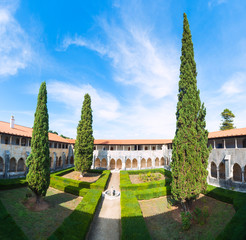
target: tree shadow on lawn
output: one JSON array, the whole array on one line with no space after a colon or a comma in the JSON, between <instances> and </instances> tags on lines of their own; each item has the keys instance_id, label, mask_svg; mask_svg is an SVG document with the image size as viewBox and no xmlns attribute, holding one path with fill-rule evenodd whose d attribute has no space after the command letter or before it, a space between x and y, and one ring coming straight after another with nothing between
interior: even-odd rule
<instances>
[{"instance_id":1,"label":"tree shadow on lawn","mask_svg":"<svg viewBox=\"0 0 246 240\"><path fill-rule=\"evenodd\" d=\"M31 211L24 206L23 201L26 197L26 193L27 194L31 192L28 188L19 188L0 192L0 196L1 200L9 213L24 232L26 236L30 239L45 239L49 236L56 230L66 217L70 215L82 198L67 193L63 193L55 189L49 188L47 195L45 199L51 206L47 209L39 212L35 212Z\"/></svg>"},{"instance_id":2,"label":"tree shadow on lawn","mask_svg":"<svg viewBox=\"0 0 246 240\"><path fill-rule=\"evenodd\" d=\"M186 231L182 229L182 221L180 215L181 207L176 206L172 206L168 204L168 198L164 197L148 200L139 201L144 218L145 221L151 236L154 239L215 239L218 234L224 229L226 225L231 219L235 213L235 211L232 205L219 201L207 196L203 195L193 203L191 209L192 216L194 216L194 209L198 207L202 210L205 206L208 207L209 216L207 219L206 223L200 222L199 224L193 217L190 229Z\"/></svg>"}]
</instances>

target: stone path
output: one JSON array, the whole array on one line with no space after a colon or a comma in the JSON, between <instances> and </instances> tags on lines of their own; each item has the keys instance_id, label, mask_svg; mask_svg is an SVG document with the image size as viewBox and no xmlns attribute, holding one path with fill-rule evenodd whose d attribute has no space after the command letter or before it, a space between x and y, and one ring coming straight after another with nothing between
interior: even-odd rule
<instances>
[{"instance_id":1,"label":"stone path","mask_svg":"<svg viewBox=\"0 0 246 240\"><path fill-rule=\"evenodd\" d=\"M102 198L101 202L98 207L97 211L96 211L94 219L91 226L89 234L87 236L87 240L119 240L120 238L120 233L121 229L120 222L121 216L120 199L113 200ZM120 181L119 172L112 172L111 177L109 181L107 189L111 189L112 185L113 186L115 190L120 191L119 187Z\"/></svg>"}]
</instances>

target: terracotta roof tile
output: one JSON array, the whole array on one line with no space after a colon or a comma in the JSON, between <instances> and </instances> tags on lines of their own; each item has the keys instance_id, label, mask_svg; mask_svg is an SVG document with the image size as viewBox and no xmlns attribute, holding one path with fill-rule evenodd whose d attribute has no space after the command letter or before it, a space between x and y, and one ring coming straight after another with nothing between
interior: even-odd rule
<instances>
[{"instance_id":1,"label":"terracotta roof tile","mask_svg":"<svg viewBox=\"0 0 246 240\"><path fill-rule=\"evenodd\" d=\"M0 133L4 133L7 134L20 136L27 137L32 137L32 128L21 126L16 124L15 123L14 128L10 128L10 123L6 122L0 121ZM52 133L49 133L49 140L52 141L60 142L64 143L68 143L67 139L62 138L62 137Z\"/></svg>"},{"instance_id":2,"label":"terracotta roof tile","mask_svg":"<svg viewBox=\"0 0 246 240\"><path fill-rule=\"evenodd\" d=\"M209 139L218 138L232 137L241 136L246 136L246 128L237 128L239 129L234 129L226 130L222 131L210 132L208 136Z\"/></svg>"}]
</instances>

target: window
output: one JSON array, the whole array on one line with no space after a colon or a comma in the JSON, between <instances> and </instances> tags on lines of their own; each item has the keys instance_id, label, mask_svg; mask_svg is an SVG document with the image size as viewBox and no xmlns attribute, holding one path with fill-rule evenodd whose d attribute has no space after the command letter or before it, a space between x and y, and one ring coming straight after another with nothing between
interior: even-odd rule
<instances>
[{"instance_id":1,"label":"window","mask_svg":"<svg viewBox=\"0 0 246 240\"><path fill-rule=\"evenodd\" d=\"M111 152L113 149L114 151L113 147L110 147Z\"/></svg>"},{"instance_id":2,"label":"window","mask_svg":"<svg viewBox=\"0 0 246 240\"><path fill-rule=\"evenodd\" d=\"M129 152L131 150L129 146L128 149Z\"/></svg>"},{"instance_id":3,"label":"window","mask_svg":"<svg viewBox=\"0 0 246 240\"><path fill-rule=\"evenodd\" d=\"M9 144L9 138L7 137L5 137L5 144Z\"/></svg>"},{"instance_id":4,"label":"window","mask_svg":"<svg viewBox=\"0 0 246 240\"><path fill-rule=\"evenodd\" d=\"M26 138L22 138L21 141L21 146L26 146Z\"/></svg>"},{"instance_id":5,"label":"window","mask_svg":"<svg viewBox=\"0 0 246 240\"><path fill-rule=\"evenodd\" d=\"M16 145L19 145L20 140L18 139L20 138L16 138Z\"/></svg>"},{"instance_id":6,"label":"window","mask_svg":"<svg viewBox=\"0 0 246 240\"><path fill-rule=\"evenodd\" d=\"M156 147L154 146L153 145L152 150L156 150Z\"/></svg>"},{"instance_id":7,"label":"window","mask_svg":"<svg viewBox=\"0 0 246 240\"><path fill-rule=\"evenodd\" d=\"M57 143L54 143L54 148L57 148Z\"/></svg>"},{"instance_id":8,"label":"window","mask_svg":"<svg viewBox=\"0 0 246 240\"><path fill-rule=\"evenodd\" d=\"M217 148L222 148L222 143L218 143L217 146Z\"/></svg>"},{"instance_id":9,"label":"window","mask_svg":"<svg viewBox=\"0 0 246 240\"><path fill-rule=\"evenodd\" d=\"M148 150L148 148L149 147L145 146L145 150Z\"/></svg>"}]
</instances>

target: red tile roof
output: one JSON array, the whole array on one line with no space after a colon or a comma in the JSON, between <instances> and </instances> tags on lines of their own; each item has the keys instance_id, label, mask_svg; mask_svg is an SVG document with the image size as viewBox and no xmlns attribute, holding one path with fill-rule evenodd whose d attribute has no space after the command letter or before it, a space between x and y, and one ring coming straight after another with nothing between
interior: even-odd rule
<instances>
[{"instance_id":1,"label":"red tile roof","mask_svg":"<svg viewBox=\"0 0 246 240\"><path fill-rule=\"evenodd\" d=\"M0 133L4 133L7 134L20 136L25 137L32 137L32 128L21 126L16 124L15 123L14 128L10 128L10 123L6 122L0 121ZM64 143L68 143L67 139L62 138L62 137L52 133L49 133L49 140L52 141L60 142Z\"/></svg>"},{"instance_id":2,"label":"red tile roof","mask_svg":"<svg viewBox=\"0 0 246 240\"><path fill-rule=\"evenodd\" d=\"M93 144L100 145L131 145L150 144L154 145L163 144L167 144L172 143L172 139L155 139L123 140L110 140L95 139ZM0 121L0 133L2 133L26 137L32 137L32 128L21 126L16 124L15 123L14 128L10 128L10 124L7 122ZM246 128L238 128L240 129L236 129L226 130L222 131L210 132L208 136L209 139L220 138L233 137L246 136ZM52 141L75 144L75 139L65 139L58 135L51 133L49 133L49 140Z\"/></svg>"}]
</instances>

